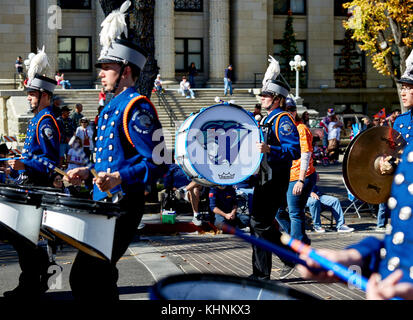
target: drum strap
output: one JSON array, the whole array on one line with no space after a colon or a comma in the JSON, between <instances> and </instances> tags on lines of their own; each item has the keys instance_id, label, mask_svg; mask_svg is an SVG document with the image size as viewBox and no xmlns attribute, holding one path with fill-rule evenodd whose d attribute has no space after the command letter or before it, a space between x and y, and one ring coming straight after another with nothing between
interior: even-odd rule
<instances>
[{"instance_id":1,"label":"drum strap","mask_svg":"<svg viewBox=\"0 0 413 320\"><path fill-rule=\"evenodd\" d=\"M42 120L46 117L50 117L53 121L57 129L59 137L59 142L61 138L61 135L59 127L55 119L52 115L48 114L46 114L42 116L37 123L36 132L36 137L39 145L40 145L39 134L39 127Z\"/></svg>"},{"instance_id":2,"label":"drum strap","mask_svg":"<svg viewBox=\"0 0 413 320\"><path fill-rule=\"evenodd\" d=\"M262 119L260 123L264 137L264 142L267 143L268 141L268 137L272 127L272 125L276 120L275 127L275 132L278 142L280 142L278 131L279 125L280 120L282 116L287 116L290 118L294 125L297 125L290 113L286 112L280 112L270 118L268 122L264 123L268 117L268 115ZM263 184L268 181L272 179L272 170L268 163L267 158L267 154L265 153L262 160L260 168L260 183Z\"/></svg>"},{"instance_id":3,"label":"drum strap","mask_svg":"<svg viewBox=\"0 0 413 320\"><path fill-rule=\"evenodd\" d=\"M127 139L132 146L135 147L134 143L132 141L128 128L128 115L134 104L136 102L143 99L146 102L152 107L155 112L157 119L159 119L157 111L154 105L153 104L146 96L141 95L132 99L128 104L125 109L123 117L123 128Z\"/></svg>"}]
</instances>

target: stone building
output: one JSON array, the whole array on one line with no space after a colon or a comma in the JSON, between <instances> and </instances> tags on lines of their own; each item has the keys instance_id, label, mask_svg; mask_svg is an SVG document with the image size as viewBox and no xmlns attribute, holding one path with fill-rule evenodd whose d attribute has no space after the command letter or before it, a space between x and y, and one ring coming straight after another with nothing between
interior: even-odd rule
<instances>
[{"instance_id":1,"label":"stone building","mask_svg":"<svg viewBox=\"0 0 413 320\"><path fill-rule=\"evenodd\" d=\"M379 74L373 68L369 58L359 52L354 62L359 68L353 72L340 71L345 30L341 21L347 17L340 7L341 0L156 0L155 25L156 56L162 77L172 84L178 82L190 63L194 61L199 71L196 81L197 87L222 87L224 70L229 64L233 64L235 75L235 88L259 88L262 74L266 70L268 53L279 58L288 9L291 8L297 47L307 66L302 76L304 80L299 92L306 106L319 110L323 114L328 107L336 107L338 111L350 110L371 114L384 107L389 111L399 107L398 96L391 80ZM15 75L14 62L19 55L25 59L29 53L44 44L50 59L50 75L59 69L75 88L92 88L97 78L97 71L93 66L100 51L99 38L100 24L104 17L98 0L2 0L0 18L0 88L13 88Z\"/></svg>"}]
</instances>

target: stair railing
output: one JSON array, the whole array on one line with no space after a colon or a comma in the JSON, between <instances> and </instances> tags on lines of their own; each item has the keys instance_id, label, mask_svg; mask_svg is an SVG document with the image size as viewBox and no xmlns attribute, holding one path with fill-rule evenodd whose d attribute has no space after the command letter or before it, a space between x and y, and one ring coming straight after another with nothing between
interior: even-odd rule
<instances>
[{"instance_id":1,"label":"stair railing","mask_svg":"<svg viewBox=\"0 0 413 320\"><path fill-rule=\"evenodd\" d=\"M158 105L162 106L167 114L170 120L170 125L173 126L177 123L178 123L178 119L173 111L171 106L167 100L163 92L161 91L155 90L155 92L158 98Z\"/></svg>"}]
</instances>

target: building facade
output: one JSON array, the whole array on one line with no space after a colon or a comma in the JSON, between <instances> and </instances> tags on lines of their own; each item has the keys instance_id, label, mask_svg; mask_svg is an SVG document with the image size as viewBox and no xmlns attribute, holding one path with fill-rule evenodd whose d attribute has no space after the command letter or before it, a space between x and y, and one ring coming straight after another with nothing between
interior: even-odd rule
<instances>
[{"instance_id":1,"label":"building facade","mask_svg":"<svg viewBox=\"0 0 413 320\"><path fill-rule=\"evenodd\" d=\"M341 8L341 0L155 0L155 54L162 78L172 84L178 83L192 61L199 71L195 79L197 87L223 87L224 68L232 63L235 75L235 88L260 88L262 76L268 65L267 59L270 54L280 59L287 18L290 8L297 51L307 63L305 71L301 74L300 93L305 105L323 113L327 108L336 107L338 111L350 110L371 114L384 107L389 111L399 107L398 96L391 79L381 75L373 68L369 58L355 48L349 48L349 40L342 25L346 13ZM15 77L14 63L17 56L26 57L44 44L50 59L50 73L62 71L75 88L91 88L97 80L97 71L94 64L100 52L99 35L104 15L98 0L3 0L0 12L0 88L12 85ZM352 49L354 56L349 67L345 55ZM295 73L290 84L295 87ZM289 61L281 61L285 65Z\"/></svg>"}]
</instances>

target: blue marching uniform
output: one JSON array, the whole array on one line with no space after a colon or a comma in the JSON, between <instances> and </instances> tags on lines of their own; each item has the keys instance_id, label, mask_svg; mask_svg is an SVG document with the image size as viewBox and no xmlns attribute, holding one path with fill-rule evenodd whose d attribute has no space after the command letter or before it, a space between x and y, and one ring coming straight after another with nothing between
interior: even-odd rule
<instances>
[{"instance_id":1,"label":"blue marching uniform","mask_svg":"<svg viewBox=\"0 0 413 320\"><path fill-rule=\"evenodd\" d=\"M79 251L72 267L70 280L73 296L79 299L98 298L114 300L118 299L118 292L116 284L118 277L118 271L116 267L116 263L124 253L133 239L143 214L144 204L144 189L146 184L160 176L164 167L156 165L152 158L154 149L159 143L154 137L154 133L162 128L152 104L131 87L112 99L100 113L98 124L96 142L96 159L95 168L97 172L113 173L119 171L123 183L110 190L112 194L121 193L122 197L119 203L123 212L127 212L117 219L112 254L112 261L108 262ZM102 200L107 197L107 193L99 190L95 184L93 194L93 200Z\"/></svg>"},{"instance_id":2,"label":"blue marching uniform","mask_svg":"<svg viewBox=\"0 0 413 320\"><path fill-rule=\"evenodd\" d=\"M281 234L274 224L275 215L279 208L286 203L286 195L288 188L290 176L290 170L293 160L300 158L300 147L299 134L294 121L288 113L284 112L279 108L276 108L266 117L261 120L260 128L262 129L266 143L270 146L271 152L264 155L261 165L261 183L256 186L254 190L252 205L251 224L251 233L256 236L272 242L278 245L282 246L280 239ZM253 268L253 275L262 279L269 279L270 277L272 262L272 254L266 250L253 246L253 254L252 258ZM290 263L283 260L286 265Z\"/></svg>"},{"instance_id":3,"label":"blue marching uniform","mask_svg":"<svg viewBox=\"0 0 413 320\"><path fill-rule=\"evenodd\" d=\"M407 144L409 144L409 142L413 137L413 124L412 111L410 110L398 116L395 121L393 125L393 129L394 129L401 133L402 137L406 140Z\"/></svg>"},{"instance_id":4,"label":"blue marching uniform","mask_svg":"<svg viewBox=\"0 0 413 320\"><path fill-rule=\"evenodd\" d=\"M22 156L27 158L20 161L25 165L24 176L28 178L24 180L24 184L31 184L45 186L51 186L51 180L46 178L51 176L50 170L38 161L29 157L29 153L34 154L56 165L59 159L59 150L60 132L50 106L43 109L29 122L25 141ZM22 272L19 277L19 284L17 288L9 293L31 297L35 297L48 289L48 268L50 265L48 253L43 248L38 246L34 247L14 234L10 234L9 241L13 246L18 254L20 267ZM17 175L18 171L12 170L12 174Z\"/></svg>"},{"instance_id":5,"label":"blue marching uniform","mask_svg":"<svg viewBox=\"0 0 413 320\"><path fill-rule=\"evenodd\" d=\"M31 184L49 186L51 181L47 181L49 180L44 178L51 173L49 168L40 162L29 157L29 153L36 155L40 158L43 158L54 165L57 166L59 162L59 148L60 132L51 106L43 109L29 122L25 141L23 149L22 156L26 158L20 161L25 165L25 173L28 177Z\"/></svg>"},{"instance_id":6,"label":"blue marching uniform","mask_svg":"<svg viewBox=\"0 0 413 320\"><path fill-rule=\"evenodd\" d=\"M411 110L397 117L393 126L394 129L401 133L407 143L402 155L401 161L395 173L390 197L387 204L391 212L391 225L387 225L385 239L381 240L374 237L370 237L366 238L359 243L348 247L355 249L360 252L365 262L363 272L368 276L374 272L379 272L383 279L397 269L403 270L403 277L400 282L409 282L413 283L413 257L411 244L413 240L413 220L411 216L413 207L412 197L413 193L413 172L412 168L413 156L413 146L410 142L413 137L413 122Z\"/></svg>"}]
</instances>

